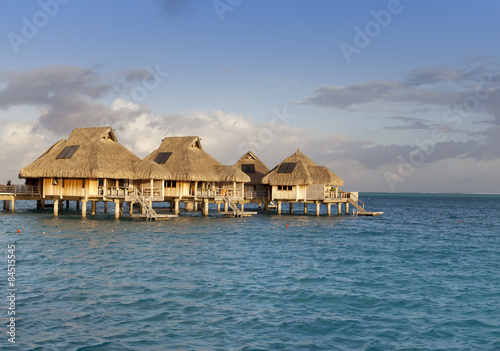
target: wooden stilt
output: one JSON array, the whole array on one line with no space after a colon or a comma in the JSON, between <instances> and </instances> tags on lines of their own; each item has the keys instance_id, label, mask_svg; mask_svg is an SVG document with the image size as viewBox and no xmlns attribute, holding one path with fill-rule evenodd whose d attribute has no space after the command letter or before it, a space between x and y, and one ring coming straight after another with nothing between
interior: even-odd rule
<instances>
[{"instance_id":1,"label":"wooden stilt","mask_svg":"<svg viewBox=\"0 0 500 351\"><path fill-rule=\"evenodd\" d=\"M60 200L56 199L54 201L53 211L54 213L54 217L58 217L59 211L59 201Z\"/></svg>"},{"instance_id":2,"label":"wooden stilt","mask_svg":"<svg viewBox=\"0 0 500 351\"><path fill-rule=\"evenodd\" d=\"M209 208L209 204L208 199L204 199L202 211L204 216L208 216Z\"/></svg>"},{"instance_id":3,"label":"wooden stilt","mask_svg":"<svg viewBox=\"0 0 500 351\"><path fill-rule=\"evenodd\" d=\"M341 203L339 203L337 204L338 208L338 215L341 215Z\"/></svg>"},{"instance_id":4,"label":"wooden stilt","mask_svg":"<svg viewBox=\"0 0 500 351\"><path fill-rule=\"evenodd\" d=\"M11 212L14 213L15 211L15 200L14 199L10 202L12 203Z\"/></svg>"},{"instance_id":5,"label":"wooden stilt","mask_svg":"<svg viewBox=\"0 0 500 351\"><path fill-rule=\"evenodd\" d=\"M309 210L307 208L308 204L306 203L304 203L304 214L307 214L307 210Z\"/></svg>"},{"instance_id":6,"label":"wooden stilt","mask_svg":"<svg viewBox=\"0 0 500 351\"><path fill-rule=\"evenodd\" d=\"M80 201L76 201L76 209L79 210L80 208Z\"/></svg>"},{"instance_id":7,"label":"wooden stilt","mask_svg":"<svg viewBox=\"0 0 500 351\"><path fill-rule=\"evenodd\" d=\"M45 199L42 199L41 202L41 209L44 210L45 210Z\"/></svg>"},{"instance_id":8,"label":"wooden stilt","mask_svg":"<svg viewBox=\"0 0 500 351\"><path fill-rule=\"evenodd\" d=\"M331 214L331 204L327 204L327 215L330 216Z\"/></svg>"},{"instance_id":9,"label":"wooden stilt","mask_svg":"<svg viewBox=\"0 0 500 351\"><path fill-rule=\"evenodd\" d=\"M132 216L133 214L133 209L134 211L133 207L135 202L129 202L129 215Z\"/></svg>"},{"instance_id":10,"label":"wooden stilt","mask_svg":"<svg viewBox=\"0 0 500 351\"><path fill-rule=\"evenodd\" d=\"M91 216L95 216L96 214L96 206L97 202L95 201L91 201Z\"/></svg>"},{"instance_id":11,"label":"wooden stilt","mask_svg":"<svg viewBox=\"0 0 500 351\"><path fill-rule=\"evenodd\" d=\"M81 211L82 213L82 218L86 218L87 204L87 200L83 200L81 201L82 205Z\"/></svg>"},{"instance_id":12,"label":"wooden stilt","mask_svg":"<svg viewBox=\"0 0 500 351\"><path fill-rule=\"evenodd\" d=\"M115 214L115 219L119 219L120 217L120 201L117 199L114 200L115 208L114 210Z\"/></svg>"},{"instance_id":13,"label":"wooden stilt","mask_svg":"<svg viewBox=\"0 0 500 351\"><path fill-rule=\"evenodd\" d=\"M70 201L68 200L66 200L66 209L69 209L70 205Z\"/></svg>"},{"instance_id":14,"label":"wooden stilt","mask_svg":"<svg viewBox=\"0 0 500 351\"><path fill-rule=\"evenodd\" d=\"M219 203L217 203L217 211L220 212L221 210L221 204Z\"/></svg>"},{"instance_id":15,"label":"wooden stilt","mask_svg":"<svg viewBox=\"0 0 500 351\"><path fill-rule=\"evenodd\" d=\"M281 214L281 203L279 200L277 203L277 213L280 214Z\"/></svg>"},{"instance_id":16,"label":"wooden stilt","mask_svg":"<svg viewBox=\"0 0 500 351\"><path fill-rule=\"evenodd\" d=\"M348 215L349 213L349 204L347 201L345 204L345 214Z\"/></svg>"},{"instance_id":17,"label":"wooden stilt","mask_svg":"<svg viewBox=\"0 0 500 351\"><path fill-rule=\"evenodd\" d=\"M316 203L316 216L319 216L320 214L320 203L318 203L320 202Z\"/></svg>"},{"instance_id":18,"label":"wooden stilt","mask_svg":"<svg viewBox=\"0 0 500 351\"><path fill-rule=\"evenodd\" d=\"M36 206L37 210L39 210L41 209L41 200L37 200L37 208Z\"/></svg>"},{"instance_id":19,"label":"wooden stilt","mask_svg":"<svg viewBox=\"0 0 500 351\"><path fill-rule=\"evenodd\" d=\"M293 214L293 204L294 203L290 202L290 214Z\"/></svg>"},{"instance_id":20,"label":"wooden stilt","mask_svg":"<svg viewBox=\"0 0 500 351\"><path fill-rule=\"evenodd\" d=\"M104 203L104 213L107 213L108 211L108 203L106 200Z\"/></svg>"}]
</instances>

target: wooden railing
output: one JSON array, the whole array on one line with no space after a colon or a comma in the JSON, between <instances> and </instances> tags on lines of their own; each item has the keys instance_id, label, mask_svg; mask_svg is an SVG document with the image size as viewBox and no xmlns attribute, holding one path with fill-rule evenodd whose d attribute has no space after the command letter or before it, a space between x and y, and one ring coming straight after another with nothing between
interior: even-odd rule
<instances>
[{"instance_id":1,"label":"wooden railing","mask_svg":"<svg viewBox=\"0 0 500 351\"><path fill-rule=\"evenodd\" d=\"M242 191L243 190L236 190L219 188L205 189L194 189L190 188L189 191L189 195L198 197L203 198L214 198L219 197L221 198L226 195L227 196L234 198L243 198Z\"/></svg>"},{"instance_id":2,"label":"wooden railing","mask_svg":"<svg viewBox=\"0 0 500 351\"><path fill-rule=\"evenodd\" d=\"M40 187L38 186L16 185L0 185L0 193L8 194L23 195L32 195L30 196L40 195Z\"/></svg>"},{"instance_id":3,"label":"wooden railing","mask_svg":"<svg viewBox=\"0 0 500 351\"><path fill-rule=\"evenodd\" d=\"M245 199L249 200L256 199L268 198L268 192L260 191L261 192L253 191L245 191Z\"/></svg>"},{"instance_id":4,"label":"wooden railing","mask_svg":"<svg viewBox=\"0 0 500 351\"><path fill-rule=\"evenodd\" d=\"M98 195L111 198L122 198L135 197L139 191L143 196L148 197L152 196L157 199L162 197L162 188L157 188L159 187L153 188L145 188L139 189L133 186L123 187L119 187L113 186L109 187L99 186L98 189Z\"/></svg>"}]
</instances>

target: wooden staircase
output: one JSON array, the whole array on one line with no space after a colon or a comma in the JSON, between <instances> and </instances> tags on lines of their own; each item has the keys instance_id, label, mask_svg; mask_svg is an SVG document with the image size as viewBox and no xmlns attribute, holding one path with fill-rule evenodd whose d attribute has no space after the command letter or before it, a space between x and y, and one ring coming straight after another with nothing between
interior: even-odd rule
<instances>
[{"instance_id":1,"label":"wooden staircase","mask_svg":"<svg viewBox=\"0 0 500 351\"><path fill-rule=\"evenodd\" d=\"M141 207L145 208L145 212L146 220L149 220L156 219L158 216L156 212L152 207L152 206L151 202L147 200L146 196L138 189L136 189L135 196L136 201L141 205Z\"/></svg>"},{"instance_id":2,"label":"wooden staircase","mask_svg":"<svg viewBox=\"0 0 500 351\"><path fill-rule=\"evenodd\" d=\"M378 216L384 213L382 212L373 212L365 211L365 204L355 196L352 193L348 199L347 198L348 203L352 204L359 212L356 214L359 216ZM359 204L360 202L362 205L361 207Z\"/></svg>"},{"instance_id":3,"label":"wooden staircase","mask_svg":"<svg viewBox=\"0 0 500 351\"><path fill-rule=\"evenodd\" d=\"M224 203L225 201L226 212L228 212L227 209L228 204L229 206L233 211L235 217L237 217L241 216L242 211L238 208L237 204L234 202L232 198L227 195L224 195L223 197Z\"/></svg>"}]
</instances>

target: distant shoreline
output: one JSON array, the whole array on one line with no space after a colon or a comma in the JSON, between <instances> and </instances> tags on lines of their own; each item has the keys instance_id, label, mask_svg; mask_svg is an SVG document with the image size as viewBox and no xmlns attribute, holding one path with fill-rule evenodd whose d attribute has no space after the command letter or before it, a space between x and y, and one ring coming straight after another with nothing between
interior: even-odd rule
<instances>
[{"instance_id":1,"label":"distant shoreline","mask_svg":"<svg viewBox=\"0 0 500 351\"><path fill-rule=\"evenodd\" d=\"M369 192L359 191L360 196L373 195L396 196L432 196L455 197L477 196L486 197L496 197L500 196L500 193L431 193L409 192L393 192L395 193L387 192Z\"/></svg>"}]
</instances>

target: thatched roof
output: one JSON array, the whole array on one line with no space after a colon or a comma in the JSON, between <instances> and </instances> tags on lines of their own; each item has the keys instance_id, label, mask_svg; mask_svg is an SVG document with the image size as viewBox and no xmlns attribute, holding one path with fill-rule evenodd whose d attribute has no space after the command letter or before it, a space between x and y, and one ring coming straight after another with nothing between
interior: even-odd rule
<instances>
[{"instance_id":1,"label":"thatched roof","mask_svg":"<svg viewBox=\"0 0 500 351\"><path fill-rule=\"evenodd\" d=\"M160 167L142 162L140 158L135 155L119 143L111 127L95 127L93 128L78 128L72 131L68 139L58 141L35 161L20 171L19 178L36 178L41 177L50 178L54 177L75 178L104 178L127 179L164 179L167 173ZM69 149L74 146L72 155L68 158L64 158L63 151Z\"/></svg>"},{"instance_id":2,"label":"thatched roof","mask_svg":"<svg viewBox=\"0 0 500 351\"><path fill-rule=\"evenodd\" d=\"M262 184L262 179L270 170L255 154L250 151L248 151L235 163L235 167L245 172L249 176L251 180L249 184L253 185L257 185ZM249 167L245 165L253 165L253 167ZM247 170L247 172L244 171Z\"/></svg>"},{"instance_id":3,"label":"thatched roof","mask_svg":"<svg viewBox=\"0 0 500 351\"><path fill-rule=\"evenodd\" d=\"M233 166L224 166L202 149L200 138L195 136L187 136L185 137L168 137L162 140L160 147L149 155L145 157L145 160L156 161L161 162L161 166L167 170L171 175L171 180L188 181L228 181L247 182L251 179L244 173ZM161 161L162 155L171 154L166 156L166 163Z\"/></svg>"},{"instance_id":4,"label":"thatched roof","mask_svg":"<svg viewBox=\"0 0 500 351\"><path fill-rule=\"evenodd\" d=\"M340 186L344 185L343 180L333 172L326 167L318 165L298 150L298 151L284 160L263 177L262 181L264 184L275 185L300 185L323 184L329 186ZM285 167L285 164L295 164L293 170L289 173L278 172L282 166Z\"/></svg>"}]
</instances>

